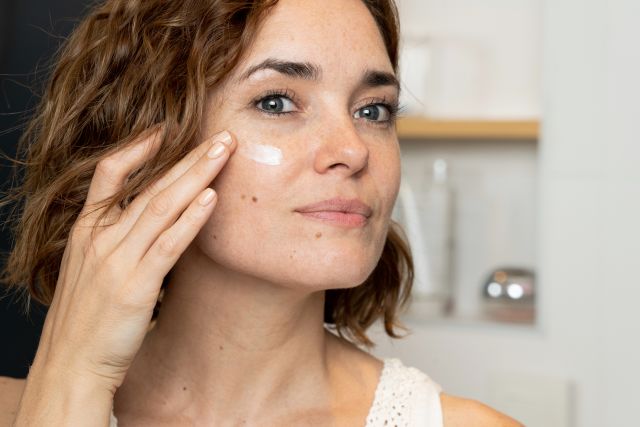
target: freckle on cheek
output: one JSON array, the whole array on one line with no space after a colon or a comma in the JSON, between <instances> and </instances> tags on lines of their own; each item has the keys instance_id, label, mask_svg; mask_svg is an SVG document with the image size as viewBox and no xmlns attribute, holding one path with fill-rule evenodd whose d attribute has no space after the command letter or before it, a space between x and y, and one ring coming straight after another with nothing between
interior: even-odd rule
<instances>
[{"instance_id":1,"label":"freckle on cheek","mask_svg":"<svg viewBox=\"0 0 640 427\"><path fill-rule=\"evenodd\" d=\"M253 202L257 202L258 199L254 196L253 195L252 200Z\"/></svg>"},{"instance_id":2,"label":"freckle on cheek","mask_svg":"<svg viewBox=\"0 0 640 427\"><path fill-rule=\"evenodd\" d=\"M213 239L217 239L217 237L214 233L213 238Z\"/></svg>"},{"instance_id":3,"label":"freckle on cheek","mask_svg":"<svg viewBox=\"0 0 640 427\"><path fill-rule=\"evenodd\" d=\"M322 235L322 233L321 232L317 232L315 235L316 238L320 238Z\"/></svg>"},{"instance_id":4,"label":"freckle on cheek","mask_svg":"<svg viewBox=\"0 0 640 427\"><path fill-rule=\"evenodd\" d=\"M243 193L241 196L241 200L242 198L244 200L246 197L245 193L244 195Z\"/></svg>"}]
</instances>

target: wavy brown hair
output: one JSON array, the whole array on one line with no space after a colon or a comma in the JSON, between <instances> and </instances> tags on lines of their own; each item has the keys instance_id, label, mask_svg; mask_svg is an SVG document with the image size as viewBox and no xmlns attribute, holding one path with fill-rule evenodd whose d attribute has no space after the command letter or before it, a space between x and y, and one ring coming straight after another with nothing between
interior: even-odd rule
<instances>
[{"instance_id":1,"label":"wavy brown hair","mask_svg":"<svg viewBox=\"0 0 640 427\"><path fill-rule=\"evenodd\" d=\"M262 20L278 0L109 0L90 10L63 45L55 59L53 71L38 107L19 142L18 157L26 160L14 160L14 174L22 165L25 178L0 202L0 206L16 202L8 221L13 221L14 246L8 256L0 280L26 300L26 312L32 298L47 306L51 304L68 235L84 204L95 167L101 159L133 142L134 138L150 127L163 123L165 131L162 150L128 179L121 191L105 201L101 206L125 208L132 199L194 148L199 140L207 91L220 82L232 71L252 41ZM364 331L382 316L387 335L398 339L393 327L407 328L398 321L399 310L408 302L413 278L412 258L402 230L392 220L380 260L367 280L355 288L326 290L324 323L367 347L374 345ZM393 0L363 0L378 25L393 67L397 71L399 30L397 10ZM161 292L153 318L157 315L163 297Z\"/></svg>"}]
</instances>

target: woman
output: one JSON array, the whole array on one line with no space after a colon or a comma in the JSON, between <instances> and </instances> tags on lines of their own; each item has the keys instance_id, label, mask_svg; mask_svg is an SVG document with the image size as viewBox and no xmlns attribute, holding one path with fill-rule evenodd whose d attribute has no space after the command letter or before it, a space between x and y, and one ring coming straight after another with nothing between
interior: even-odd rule
<instances>
[{"instance_id":1,"label":"woman","mask_svg":"<svg viewBox=\"0 0 640 427\"><path fill-rule=\"evenodd\" d=\"M411 277L411 258L389 219L399 189L400 161L394 119L398 103L396 14L390 0L170 1L110 1L93 11L74 32L60 58L38 116L27 134L29 162L22 194L28 196L7 270L7 283L26 283L31 296L51 305L17 412L15 425L116 425L369 425L520 425L511 419L479 403L445 395L427 375L394 359L378 360L354 344L372 345L364 330L382 315L388 335L395 336L396 311L407 301ZM324 322L335 326L338 336L325 329ZM157 320L148 328L156 307Z\"/></svg>"}]
</instances>

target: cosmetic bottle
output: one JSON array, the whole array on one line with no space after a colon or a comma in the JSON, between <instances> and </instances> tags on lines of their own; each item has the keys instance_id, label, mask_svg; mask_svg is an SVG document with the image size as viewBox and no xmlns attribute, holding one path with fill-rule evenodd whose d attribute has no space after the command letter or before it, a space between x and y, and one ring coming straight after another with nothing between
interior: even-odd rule
<instances>
[{"instance_id":1,"label":"cosmetic bottle","mask_svg":"<svg viewBox=\"0 0 640 427\"><path fill-rule=\"evenodd\" d=\"M421 293L421 289L417 289L417 298L430 301L428 310L440 315L446 314L451 310L452 284L453 225L453 194L448 175L448 165L444 159L436 159L432 165L430 181L424 191L421 206L422 210L421 215L423 227L423 238L425 242L425 249L428 255L428 287Z\"/></svg>"},{"instance_id":2,"label":"cosmetic bottle","mask_svg":"<svg viewBox=\"0 0 640 427\"><path fill-rule=\"evenodd\" d=\"M409 308L409 315L417 319L429 319L449 314L452 309L452 280L453 217L453 193L449 184L446 161L437 159L428 173L432 176L417 185L411 185L405 176L401 181L399 195L392 216L403 228L410 248L414 266L414 277Z\"/></svg>"}]
</instances>

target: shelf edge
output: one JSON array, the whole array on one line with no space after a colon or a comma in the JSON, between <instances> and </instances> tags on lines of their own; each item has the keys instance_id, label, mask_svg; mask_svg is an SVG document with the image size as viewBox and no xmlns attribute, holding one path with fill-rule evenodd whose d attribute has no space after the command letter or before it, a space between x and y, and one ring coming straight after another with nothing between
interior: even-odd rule
<instances>
[{"instance_id":1,"label":"shelf edge","mask_svg":"<svg viewBox=\"0 0 640 427\"><path fill-rule=\"evenodd\" d=\"M539 138L539 132L540 124L538 120L436 120L419 117L402 117L397 120L397 134L400 139L522 139L535 140Z\"/></svg>"}]
</instances>

